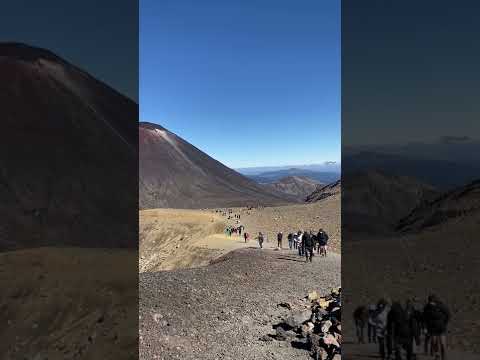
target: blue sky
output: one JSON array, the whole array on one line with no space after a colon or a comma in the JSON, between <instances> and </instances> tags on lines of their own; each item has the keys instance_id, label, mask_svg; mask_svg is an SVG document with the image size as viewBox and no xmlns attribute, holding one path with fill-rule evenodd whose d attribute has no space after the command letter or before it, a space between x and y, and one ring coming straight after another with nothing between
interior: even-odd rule
<instances>
[{"instance_id":1,"label":"blue sky","mask_svg":"<svg viewBox=\"0 0 480 360\"><path fill-rule=\"evenodd\" d=\"M329 160L340 161L340 0L255 0L235 0L231 1L209 0L141 0L140 5L140 119L162 125L228 166L237 167L318 163Z\"/></svg>"}]
</instances>

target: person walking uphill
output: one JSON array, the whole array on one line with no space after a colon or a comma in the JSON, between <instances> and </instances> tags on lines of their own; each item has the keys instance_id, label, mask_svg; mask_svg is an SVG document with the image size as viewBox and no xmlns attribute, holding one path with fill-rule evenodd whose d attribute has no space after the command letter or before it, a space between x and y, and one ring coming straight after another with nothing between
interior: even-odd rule
<instances>
[{"instance_id":1,"label":"person walking uphill","mask_svg":"<svg viewBox=\"0 0 480 360\"><path fill-rule=\"evenodd\" d=\"M283 234L284 233L280 232L277 235L277 246L280 250L282 248L282 244Z\"/></svg>"},{"instance_id":2,"label":"person walking uphill","mask_svg":"<svg viewBox=\"0 0 480 360\"><path fill-rule=\"evenodd\" d=\"M377 310L374 319L376 327L376 333L378 342L380 358L383 360L390 358L392 351L391 345L391 341L389 341L387 330L387 319L390 308L388 301L382 298L377 305Z\"/></svg>"},{"instance_id":3,"label":"person walking uphill","mask_svg":"<svg viewBox=\"0 0 480 360\"><path fill-rule=\"evenodd\" d=\"M291 233L289 233L287 237L289 249L291 250L293 245L293 234Z\"/></svg>"},{"instance_id":4,"label":"person walking uphill","mask_svg":"<svg viewBox=\"0 0 480 360\"><path fill-rule=\"evenodd\" d=\"M320 229L317 235L317 244L318 242L317 253L318 253L323 256L327 256L327 248L328 240L329 238L327 233L322 229Z\"/></svg>"},{"instance_id":5,"label":"person walking uphill","mask_svg":"<svg viewBox=\"0 0 480 360\"><path fill-rule=\"evenodd\" d=\"M368 311L366 307L364 306L358 306L354 311L353 316L355 324L358 343L364 343L364 332L365 326L368 321Z\"/></svg>"},{"instance_id":6,"label":"person walking uphill","mask_svg":"<svg viewBox=\"0 0 480 360\"><path fill-rule=\"evenodd\" d=\"M304 251L307 263L308 261L312 262L312 260L314 249L315 244L314 243L314 239L311 233L312 232L305 232L303 236L303 243Z\"/></svg>"},{"instance_id":7,"label":"person walking uphill","mask_svg":"<svg viewBox=\"0 0 480 360\"><path fill-rule=\"evenodd\" d=\"M445 305L434 295L430 295L428 298L428 302L423 311L423 318L429 339L431 348L436 360L440 358L444 360L446 359L446 338L447 328L450 318L450 312L446 305Z\"/></svg>"},{"instance_id":8,"label":"person walking uphill","mask_svg":"<svg viewBox=\"0 0 480 360\"><path fill-rule=\"evenodd\" d=\"M259 243L259 247L262 248L263 248L264 237L262 233L263 232L259 232L259 234L257 238Z\"/></svg>"}]
</instances>

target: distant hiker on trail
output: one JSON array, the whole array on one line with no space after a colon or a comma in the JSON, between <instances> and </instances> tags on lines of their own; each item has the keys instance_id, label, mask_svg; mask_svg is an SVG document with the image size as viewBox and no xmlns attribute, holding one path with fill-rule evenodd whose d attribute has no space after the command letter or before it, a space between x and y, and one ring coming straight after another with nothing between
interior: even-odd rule
<instances>
[{"instance_id":1,"label":"distant hiker on trail","mask_svg":"<svg viewBox=\"0 0 480 360\"><path fill-rule=\"evenodd\" d=\"M306 259L307 263L309 260L311 264L312 260L314 250L314 246L315 246L313 237L311 231L309 232L305 232L303 236L303 246Z\"/></svg>"},{"instance_id":2,"label":"distant hiker on trail","mask_svg":"<svg viewBox=\"0 0 480 360\"><path fill-rule=\"evenodd\" d=\"M293 243L293 234L291 233L289 233L287 237L288 241L288 245L290 250L292 249Z\"/></svg>"},{"instance_id":3,"label":"distant hiker on trail","mask_svg":"<svg viewBox=\"0 0 480 360\"><path fill-rule=\"evenodd\" d=\"M293 235L293 245L294 249L297 249L298 247L298 235L299 234L295 233Z\"/></svg>"},{"instance_id":4,"label":"distant hiker on trail","mask_svg":"<svg viewBox=\"0 0 480 360\"><path fill-rule=\"evenodd\" d=\"M374 318L375 313L377 309L375 304L371 304L368 308L368 321L367 326L368 338L368 342L371 343L376 343L376 332Z\"/></svg>"},{"instance_id":5,"label":"distant hiker on trail","mask_svg":"<svg viewBox=\"0 0 480 360\"><path fill-rule=\"evenodd\" d=\"M257 238L258 239L259 247L262 248L263 248L264 236L262 233L263 232L259 232L259 234Z\"/></svg>"},{"instance_id":6,"label":"distant hiker on trail","mask_svg":"<svg viewBox=\"0 0 480 360\"><path fill-rule=\"evenodd\" d=\"M322 256L327 256L327 250L328 240L329 238L327 233L321 228L318 233L316 239L317 237L317 253L318 253Z\"/></svg>"},{"instance_id":7,"label":"distant hiker on trail","mask_svg":"<svg viewBox=\"0 0 480 360\"><path fill-rule=\"evenodd\" d=\"M377 305L377 311L374 317L376 326L376 331L379 349L380 358L383 360L389 359L392 353L391 342L388 337L387 331L387 319L390 308L388 301L382 298Z\"/></svg>"},{"instance_id":8,"label":"distant hiker on trail","mask_svg":"<svg viewBox=\"0 0 480 360\"><path fill-rule=\"evenodd\" d=\"M303 235L302 231L299 231L298 234L297 239L297 243L298 251L300 256L304 256L304 248L302 243L303 239Z\"/></svg>"},{"instance_id":9,"label":"distant hiker on trail","mask_svg":"<svg viewBox=\"0 0 480 360\"><path fill-rule=\"evenodd\" d=\"M246 232L245 231L244 236L245 243L247 243L249 238L249 234Z\"/></svg>"},{"instance_id":10,"label":"distant hiker on trail","mask_svg":"<svg viewBox=\"0 0 480 360\"><path fill-rule=\"evenodd\" d=\"M446 359L446 340L447 328L450 318L450 312L446 305L445 305L434 295L430 295L428 298L428 302L425 307L423 313L423 318L427 332L428 340L426 338L426 348L428 351L428 344L432 352L436 359L441 358L442 360Z\"/></svg>"},{"instance_id":11,"label":"distant hiker on trail","mask_svg":"<svg viewBox=\"0 0 480 360\"><path fill-rule=\"evenodd\" d=\"M364 306L360 306L355 309L353 313L353 317L355 322L356 332L358 343L364 343L364 333L365 325L367 324L368 320L368 311L366 307Z\"/></svg>"},{"instance_id":12,"label":"distant hiker on trail","mask_svg":"<svg viewBox=\"0 0 480 360\"><path fill-rule=\"evenodd\" d=\"M277 246L280 250L282 248L282 244L283 234L284 233L280 232L277 235Z\"/></svg>"}]
</instances>

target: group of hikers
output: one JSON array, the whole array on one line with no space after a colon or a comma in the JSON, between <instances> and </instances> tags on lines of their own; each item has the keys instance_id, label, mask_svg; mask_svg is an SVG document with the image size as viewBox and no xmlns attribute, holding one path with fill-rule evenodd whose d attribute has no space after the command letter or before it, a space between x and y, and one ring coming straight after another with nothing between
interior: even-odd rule
<instances>
[{"instance_id":1,"label":"group of hikers","mask_svg":"<svg viewBox=\"0 0 480 360\"><path fill-rule=\"evenodd\" d=\"M307 261L311 262L315 251L315 249L320 256L327 256L328 236L326 232L321 228L316 235L311 231L299 231L295 233L289 233L287 236L289 250L298 250L299 256L305 256ZM283 249L283 232L280 231L277 235L277 249ZM266 234L260 232L256 238L258 241L260 248L263 248L263 242L266 241Z\"/></svg>"},{"instance_id":2,"label":"group of hikers","mask_svg":"<svg viewBox=\"0 0 480 360\"><path fill-rule=\"evenodd\" d=\"M450 312L448 308L437 296L432 294L428 298L425 306L414 300L407 300L404 305L397 301L391 302L385 299L380 299L377 304L373 304L356 308L353 315L355 322L357 336L359 343L364 343L364 331L367 326L368 343L378 343L379 353L382 360L391 359L393 354L395 360L401 360L404 351L406 360L417 359L414 350L414 345L421 346L423 337L423 348L425 355L429 355L437 359L446 360L446 338L447 328L450 318Z\"/></svg>"},{"instance_id":3,"label":"group of hikers","mask_svg":"<svg viewBox=\"0 0 480 360\"><path fill-rule=\"evenodd\" d=\"M225 233L230 236L232 236L232 234L238 234L240 237L242 234L243 229L244 231L244 227L245 226L241 225L237 227L235 226L227 226L225 229ZM247 235L245 232L244 235Z\"/></svg>"}]
</instances>

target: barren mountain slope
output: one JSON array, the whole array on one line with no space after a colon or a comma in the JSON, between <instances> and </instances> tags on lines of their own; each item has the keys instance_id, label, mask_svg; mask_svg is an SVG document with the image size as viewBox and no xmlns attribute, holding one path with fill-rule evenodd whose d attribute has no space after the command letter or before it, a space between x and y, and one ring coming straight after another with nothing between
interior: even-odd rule
<instances>
[{"instance_id":1,"label":"barren mountain slope","mask_svg":"<svg viewBox=\"0 0 480 360\"><path fill-rule=\"evenodd\" d=\"M339 180L335 182L324 186L319 186L312 192L307 195L305 199L306 202L315 202L323 199L330 196L338 194L341 194L341 181Z\"/></svg>"},{"instance_id":2,"label":"barren mountain slope","mask_svg":"<svg viewBox=\"0 0 480 360\"><path fill-rule=\"evenodd\" d=\"M136 150L138 109L137 104L73 65L46 50L15 43L0 43L0 106L2 114L2 127L5 131L0 131L0 218L0 250L40 246L65 245L96 247L136 246L135 212L128 210L137 208L136 195L124 191L137 187L137 154Z\"/></svg>"},{"instance_id":3,"label":"barren mountain slope","mask_svg":"<svg viewBox=\"0 0 480 360\"><path fill-rule=\"evenodd\" d=\"M476 181L443 194L430 201L424 203L417 207L407 216L400 221L396 229L403 232L408 231L417 231L428 228L430 229L441 226L450 226L452 222L460 223L471 217L475 217L480 220L480 180Z\"/></svg>"},{"instance_id":4,"label":"barren mountain slope","mask_svg":"<svg viewBox=\"0 0 480 360\"><path fill-rule=\"evenodd\" d=\"M359 233L368 233L376 235L393 232L399 220L408 214L418 205L435 197L438 193L435 189L412 178L388 175L372 171L364 173L353 173L345 174L342 179L342 216L347 226L344 230Z\"/></svg>"},{"instance_id":5,"label":"barren mountain slope","mask_svg":"<svg viewBox=\"0 0 480 360\"><path fill-rule=\"evenodd\" d=\"M139 158L140 172L139 195L141 209L156 208L209 208L221 206L272 205L291 202L284 194L270 192L249 179L222 164L171 132L158 125L142 122L139 128Z\"/></svg>"},{"instance_id":6,"label":"barren mountain slope","mask_svg":"<svg viewBox=\"0 0 480 360\"><path fill-rule=\"evenodd\" d=\"M303 176L289 176L270 183L262 184L265 187L283 193L296 197L302 200L307 196L313 192L321 183L317 181L307 177Z\"/></svg>"}]
</instances>

